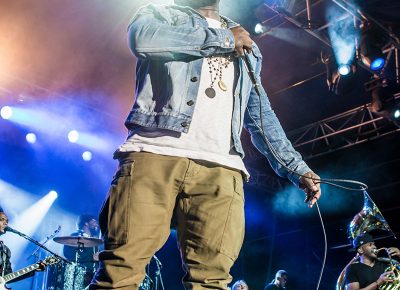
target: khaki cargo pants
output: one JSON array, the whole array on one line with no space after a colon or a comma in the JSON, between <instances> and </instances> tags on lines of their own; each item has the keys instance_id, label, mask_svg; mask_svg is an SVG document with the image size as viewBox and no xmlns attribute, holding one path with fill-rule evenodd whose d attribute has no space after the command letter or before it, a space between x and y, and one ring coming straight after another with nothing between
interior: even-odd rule
<instances>
[{"instance_id":1,"label":"khaki cargo pants","mask_svg":"<svg viewBox=\"0 0 400 290\"><path fill-rule=\"evenodd\" d=\"M93 280L89 289L113 289L136 290L145 276L145 267L157 250L161 248L168 238L170 231L171 219L174 214L178 236L178 240L186 274L182 280L186 289L226 289L232 278L229 272L238 256L244 237L244 207L243 180L240 172L210 163L180 157L166 156L143 152L134 152L119 156L120 165L115 175L108 195L99 216L100 226L105 239L105 250L100 253L100 267ZM166 286L166 290L176 290ZM168 261L163 265L168 268Z\"/></svg>"}]
</instances>

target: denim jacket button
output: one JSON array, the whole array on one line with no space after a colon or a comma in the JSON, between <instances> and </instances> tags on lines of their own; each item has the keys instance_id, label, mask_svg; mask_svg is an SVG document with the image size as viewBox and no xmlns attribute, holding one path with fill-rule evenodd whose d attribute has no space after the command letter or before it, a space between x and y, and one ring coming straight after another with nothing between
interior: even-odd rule
<instances>
[{"instance_id":1,"label":"denim jacket button","mask_svg":"<svg viewBox=\"0 0 400 290\"><path fill-rule=\"evenodd\" d=\"M230 47L230 39L228 38L226 38L224 42L224 46L226 47Z\"/></svg>"},{"instance_id":2,"label":"denim jacket button","mask_svg":"<svg viewBox=\"0 0 400 290\"><path fill-rule=\"evenodd\" d=\"M191 82L197 82L198 80L198 78L197 77L193 77L189 80L191 80Z\"/></svg>"},{"instance_id":3,"label":"denim jacket button","mask_svg":"<svg viewBox=\"0 0 400 290\"><path fill-rule=\"evenodd\" d=\"M189 100L187 103L188 106L192 106L194 103L194 101L193 100Z\"/></svg>"},{"instance_id":4,"label":"denim jacket button","mask_svg":"<svg viewBox=\"0 0 400 290\"><path fill-rule=\"evenodd\" d=\"M183 122L182 121L181 126L186 128L187 126L188 128L189 124L188 122Z\"/></svg>"}]
</instances>

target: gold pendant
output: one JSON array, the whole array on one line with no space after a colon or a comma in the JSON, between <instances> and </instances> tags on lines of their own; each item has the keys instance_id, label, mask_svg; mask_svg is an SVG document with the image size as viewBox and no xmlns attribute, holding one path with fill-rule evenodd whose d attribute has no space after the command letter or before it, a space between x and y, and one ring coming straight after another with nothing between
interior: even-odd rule
<instances>
[{"instance_id":1,"label":"gold pendant","mask_svg":"<svg viewBox=\"0 0 400 290\"><path fill-rule=\"evenodd\" d=\"M210 98L214 98L216 95L216 90L215 92L214 88L210 87L206 89L205 92L206 96Z\"/></svg>"},{"instance_id":2,"label":"gold pendant","mask_svg":"<svg viewBox=\"0 0 400 290\"><path fill-rule=\"evenodd\" d=\"M225 83L221 80L218 82L218 85L221 90L225 92L226 90L227 92L227 87Z\"/></svg>"}]
</instances>

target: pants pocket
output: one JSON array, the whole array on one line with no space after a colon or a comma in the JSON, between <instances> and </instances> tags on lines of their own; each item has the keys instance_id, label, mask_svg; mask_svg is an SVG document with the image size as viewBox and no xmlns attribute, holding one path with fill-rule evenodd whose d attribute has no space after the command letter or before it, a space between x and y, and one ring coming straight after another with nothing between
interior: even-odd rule
<instances>
[{"instance_id":1,"label":"pants pocket","mask_svg":"<svg viewBox=\"0 0 400 290\"><path fill-rule=\"evenodd\" d=\"M99 217L100 227L107 245L121 245L126 244L128 237L130 202L130 196L134 161L129 163L121 164L118 169L113 179L109 192L100 212Z\"/></svg>"},{"instance_id":2,"label":"pants pocket","mask_svg":"<svg viewBox=\"0 0 400 290\"><path fill-rule=\"evenodd\" d=\"M229 257L234 261L236 260L240 252L243 243L244 237L245 228L244 205L244 198L243 185L241 177L234 176L233 181L233 185L234 189L232 193L232 199L230 204L225 226L223 230L221 243L219 248L219 252Z\"/></svg>"}]
</instances>

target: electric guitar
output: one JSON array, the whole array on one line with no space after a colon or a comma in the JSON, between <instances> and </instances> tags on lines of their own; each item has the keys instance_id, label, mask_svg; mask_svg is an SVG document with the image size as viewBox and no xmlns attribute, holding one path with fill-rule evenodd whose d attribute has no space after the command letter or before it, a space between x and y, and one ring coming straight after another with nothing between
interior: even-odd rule
<instances>
[{"instance_id":1,"label":"electric guitar","mask_svg":"<svg viewBox=\"0 0 400 290\"><path fill-rule=\"evenodd\" d=\"M0 290L7 290L6 283L10 282L16 279L41 267L41 264L44 264L46 266L55 264L60 262L60 259L54 256L49 256L51 257L48 257L43 261L36 263L21 269L15 272L6 275L2 277L0 275Z\"/></svg>"}]
</instances>

